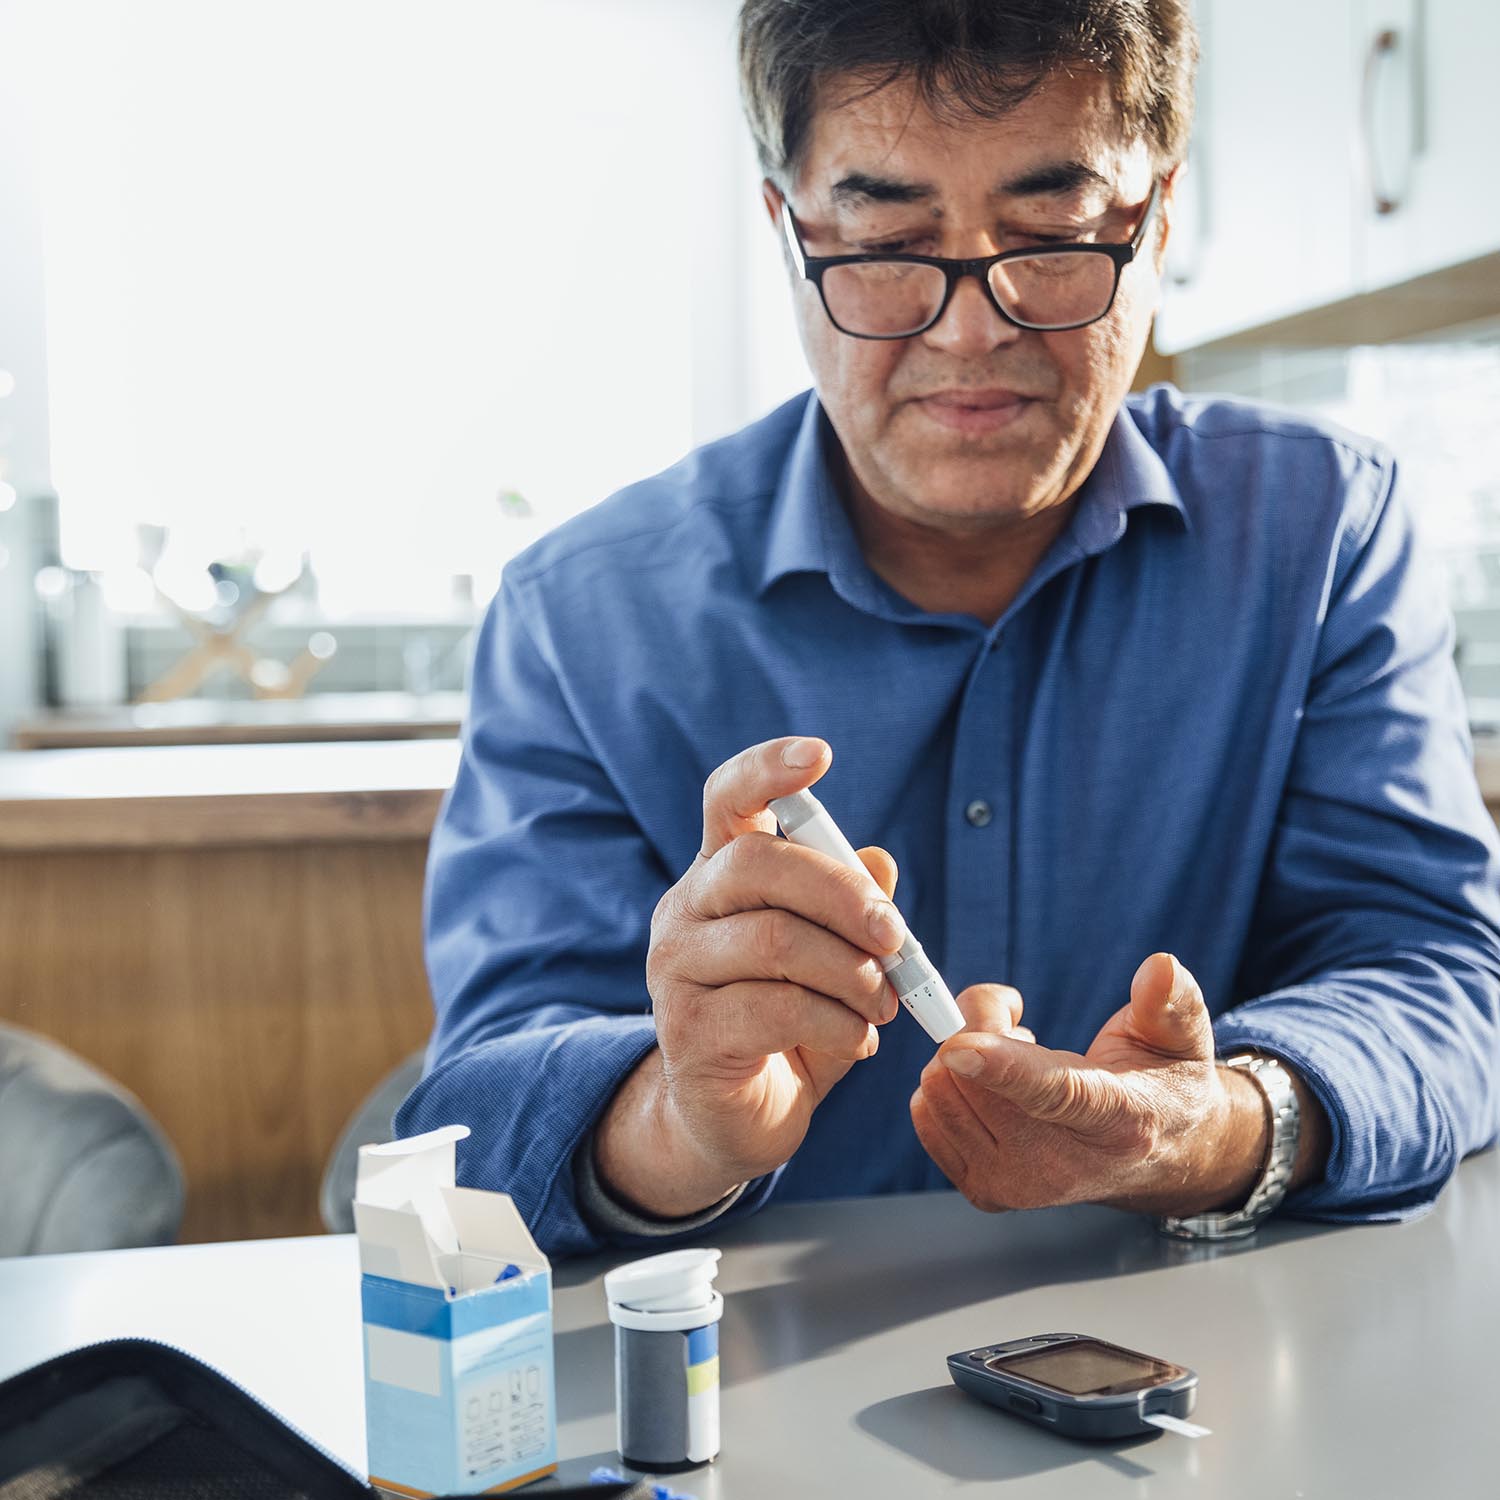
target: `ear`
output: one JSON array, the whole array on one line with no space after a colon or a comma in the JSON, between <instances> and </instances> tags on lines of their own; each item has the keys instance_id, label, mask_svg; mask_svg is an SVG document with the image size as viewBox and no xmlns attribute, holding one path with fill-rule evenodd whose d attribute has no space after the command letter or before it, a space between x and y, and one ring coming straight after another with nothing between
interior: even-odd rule
<instances>
[{"instance_id":1,"label":"ear","mask_svg":"<svg viewBox=\"0 0 1500 1500\"><path fill-rule=\"evenodd\" d=\"M1155 266L1159 275L1165 270L1166 250L1170 237L1176 201L1175 196L1176 189L1186 170L1187 164L1186 160L1178 162L1162 180L1158 210L1160 229L1157 239Z\"/></svg>"},{"instance_id":2,"label":"ear","mask_svg":"<svg viewBox=\"0 0 1500 1500\"><path fill-rule=\"evenodd\" d=\"M774 231L780 234L780 214L783 195L777 187L769 178L764 178L761 187L762 198L767 211L768 217Z\"/></svg>"}]
</instances>

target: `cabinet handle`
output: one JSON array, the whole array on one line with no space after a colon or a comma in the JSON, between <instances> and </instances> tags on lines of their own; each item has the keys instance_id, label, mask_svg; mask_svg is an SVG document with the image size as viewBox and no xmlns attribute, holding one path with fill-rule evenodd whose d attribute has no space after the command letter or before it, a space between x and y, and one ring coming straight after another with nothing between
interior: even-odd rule
<instances>
[{"instance_id":1,"label":"cabinet handle","mask_svg":"<svg viewBox=\"0 0 1500 1500\"><path fill-rule=\"evenodd\" d=\"M1376 85L1382 62L1400 50L1402 40L1396 29L1384 29L1373 36L1365 58L1361 94L1361 135L1367 178L1372 196L1372 205L1376 215L1390 215L1400 208L1408 190L1416 147L1415 138L1409 142L1405 173L1399 186L1389 186L1383 181L1375 134L1375 105ZM1416 73L1412 68L1410 82L1415 94ZM1416 124L1416 102L1414 98L1412 115L1414 131Z\"/></svg>"}]
</instances>

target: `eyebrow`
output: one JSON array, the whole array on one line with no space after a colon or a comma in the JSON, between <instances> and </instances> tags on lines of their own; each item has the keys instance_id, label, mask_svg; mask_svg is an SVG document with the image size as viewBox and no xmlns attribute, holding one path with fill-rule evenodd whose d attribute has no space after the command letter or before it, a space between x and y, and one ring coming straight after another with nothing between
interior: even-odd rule
<instances>
[{"instance_id":1,"label":"eyebrow","mask_svg":"<svg viewBox=\"0 0 1500 1500\"><path fill-rule=\"evenodd\" d=\"M1071 192L1084 187L1112 188L1113 184L1099 172L1085 163L1075 160L1050 164L1034 169L1000 186L997 193L1006 196L1025 196L1058 195Z\"/></svg>"},{"instance_id":2,"label":"eyebrow","mask_svg":"<svg viewBox=\"0 0 1500 1500\"><path fill-rule=\"evenodd\" d=\"M1052 163L1029 170L1018 177L998 185L993 191L994 196L1022 197L1060 195L1085 187L1112 187L1107 178L1085 163L1075 160ZM851 172L833 184L831 195L835 207L855 206L873 202L903 204L926 202L939 196L937 186L927 183L905 181L861 172Z\"/></svg>"}]
</instances>

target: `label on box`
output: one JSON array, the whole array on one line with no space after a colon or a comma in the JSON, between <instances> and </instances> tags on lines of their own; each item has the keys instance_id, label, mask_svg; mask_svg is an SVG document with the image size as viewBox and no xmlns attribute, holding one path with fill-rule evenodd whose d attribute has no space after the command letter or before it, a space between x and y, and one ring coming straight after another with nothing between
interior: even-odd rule
<instances>
[{"instance_id":1,"label":"label on box","mask_svg":"<svg viewBox=\"0 0 1500 1500\"><path fill-rule=\"evenodd\" d=\"M549 1450L554 1429L551 1408L553 1381L550 1319L540 1314L500 1328L472 1333L452 1342L456 1410L460 1421L459 1439L465 1479L481 1483L500 1470L527 1472L552 1459Z\"/></svg>"}]
</instances>

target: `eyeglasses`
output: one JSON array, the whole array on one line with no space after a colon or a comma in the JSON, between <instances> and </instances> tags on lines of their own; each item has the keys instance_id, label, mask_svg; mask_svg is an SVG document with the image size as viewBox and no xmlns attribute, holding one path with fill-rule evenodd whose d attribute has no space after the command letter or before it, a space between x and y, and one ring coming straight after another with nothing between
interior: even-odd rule
<instances>
[{"instance_id":1,"label":"eyeglasses","mask_svg":"<svg viewBox=\"0 0 1500 1500\"><path fill-rule=\"evenodd\" d=\"M1069 243L1020 248L970 260L897 253L809 257L787 200L782 198L781 213L788 247L799 275L815 284L833 326L852 337L896 340L921 334L940 320L962 278L973 275L981 283L992 306L1006 322L1026 330L1057 331L1080 328L1103 318L1111 310L1122 272L1136 257L1158 205L1161 182L1157 180L1132 239L1125 243Z\"/></svg>"}]
</instances>

